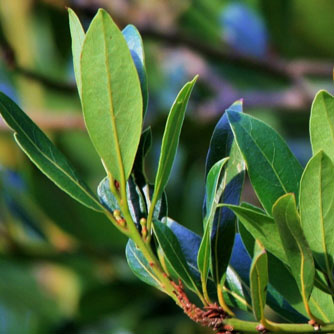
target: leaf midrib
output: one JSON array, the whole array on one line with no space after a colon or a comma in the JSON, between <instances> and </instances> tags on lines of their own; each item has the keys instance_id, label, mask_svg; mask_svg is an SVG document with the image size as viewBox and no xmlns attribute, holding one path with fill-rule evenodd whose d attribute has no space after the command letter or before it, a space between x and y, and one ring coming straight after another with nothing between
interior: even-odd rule
<instances>
[{"instance_id":1,"label":"leaf midrib","mask_svg":"<svg viewBox=\"0 0 334 334\"><path fill-rule=\"evenodd\" d=\"M117 130L116 121L114 113L112 93L111 80L111 78L109 70L109 60L107 52L107 47L106 32L103 14L102 14L101 18L103 34L104 48L104 55L106 67L107 80L108 90L109 105L110 109L109 110L111 119L111 123L114 131L113 132L118 163L119 164L119 168L121 180L119 180L124 187L125 185L125 174L122 157L119 144L119 140Z\"/></svg>"},{"instance_id":2,"label":"leaf midrib","mask_svg":"<svg viewBox=\"0 0 334 334\"><path fill-rule=\"evenodd\" d=\"M3 104L1 101L0 104L5 111L6 109L8 115L21 131L21 132L30 143L36 148L39 153L57 169L63 173L66 176L76 185L90 198L100 207L102 207L101 205L90 192L81 185L79 181L71 176L64 170L57 165L55 161L51 159L40 149L38 145L36 145L34 141L31 140L31 139L26 132L7 109ZM16 138L20 139L17 137L21 134L18 131L14 130L14 136L16 133ZM46 136L47 140L50 140L47 138Z\"/></svg>"}]
</instances>

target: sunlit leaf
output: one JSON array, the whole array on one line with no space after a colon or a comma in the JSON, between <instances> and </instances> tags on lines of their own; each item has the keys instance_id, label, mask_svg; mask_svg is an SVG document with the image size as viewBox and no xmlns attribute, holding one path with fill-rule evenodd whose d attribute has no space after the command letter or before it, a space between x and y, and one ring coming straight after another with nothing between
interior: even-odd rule
<instances>
[{"instance_id":1,"label":"sunlit leaf","mask_svg":"<svg viewBox=\"0 0 334 334\"><path fill-rule=\"evenodd\" d=\"M302 173L302 167L293 155L284 140L270 127L261 121L256 119L251 116L233 111L227 111L228 117L238 145L246 162L248 174L255 191L260 201L267 212L271 214L273 204L283 194L292 192L298 196L299 184Z\"/></svg>"},{"instance_id":2,"label":"sunlit leaf","mask_svg":"<svg viewBox=\"0 0 334 334\"><path fill-rule=\"evenodd\" d=\"M100 9L94 18L87 32L83 46L81 56L82 100L83 109L86 126L91 139L99 155L103 161L105 168L109 171L113 178L118 180L123 187L131 172L139 143L142 127L142 94L138 75L128 47L123 35L111 18L108 13Z\"/></svg>"},{"instance_id":3,"label":"sunlit leaf","mask_svg":"<svg viewBox=\"0 0 334 334\"><path fill-rule=\"evenodd\" d=\"M15 131L14 136L18 144L36 166L60 188L72 197L84 205L90 208L99 211L103 211L95 196L85 183L81 179L65 157L54 145L49 139L37 126L15 103L2 93L0 93L0 113L8 125Z\"/></svg>"}]
</instances>

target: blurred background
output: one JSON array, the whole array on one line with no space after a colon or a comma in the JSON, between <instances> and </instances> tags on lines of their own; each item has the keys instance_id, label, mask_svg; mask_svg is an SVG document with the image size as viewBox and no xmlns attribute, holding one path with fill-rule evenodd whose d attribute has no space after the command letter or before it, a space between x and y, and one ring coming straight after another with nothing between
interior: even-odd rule
<instances>
[{"instance_id":1,"label":"blurred background","mask_svg":"<svg viewBox=\"0 0 334 334\"><path fill-rule=\"evenodd\" d=\"M269 123L285 138L302 164L306 163L311 154L308 136L308 119L313 96L320 89L326 89L333 93L334 37L334 2L330 0L182 0L0 0L0 89L17 102L47 134L77 168L86 181L95 189L104 175L104 170L85 132L74 80L66 6L75 10L86 28L98 8L102 7L109 11L121 28L131 22L137 26L144 39L150 96L148 113L144 123L152 125L154 142L146 168L152 182L156 170L163 128L170 107L181 86L196 74L200 75L189 104L178 153L168 188L169 216L201 234L201 212L204 184L204 168L206 153L214 126L227 107L237 99L244 98L245 111ZM125 240L103 216L88 210L64 194L36 169L18 148L5 124L0 120L0 334L70 333L137 334L186 334L209 333L191 322L168 298L136 279L127 267L124 254ZM251 188L246 182L243 198L256 204Z\"/></svg>"}]
</instances>

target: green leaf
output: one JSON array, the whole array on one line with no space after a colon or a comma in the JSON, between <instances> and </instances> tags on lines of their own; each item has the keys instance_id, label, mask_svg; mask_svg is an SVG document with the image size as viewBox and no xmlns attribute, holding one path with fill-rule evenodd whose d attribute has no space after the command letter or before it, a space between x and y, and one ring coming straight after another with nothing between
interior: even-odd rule
<instances>
[{"instance_id":1,"label":"green leaf","mask_svg":"<svg viewBox=\"0 0 334 334\"><path fill-rule=\"evenodd\" d=\"M85 37L85 33L79 19L75 13L72 9L68 8L69 20L70 26L70 30L72 42L72 50L73 60L74 72L78 90L78 92L81 99L81 93L82 85L81 78L80 59L82 48L84 41Z\"/></svg>"},{"instance_id":2,"label":"green leaf","mask_svg":"<svg viewBox=\"0 0 334 334\"><path fill-rule=\"evenodd\" d=\"M146 155L147 155L151 147L152 143L152 132L150 127L147 127L142 133L140 141L135 160L133 168L133 173L135 180L136 184L141 188L142 188L147 184L147 180L145 172L145 163L144 165Z\"/></svg>"},{"instance_id":3,"label":"green leaf","mask_svg":"<svg viewBox=\"0 0 334 334\"><path fill-rule=\"evenodd\" d=\"M168 181L178 146L180 134L184 119L187 105L193 88L197 79L197 75L193 80L184 85L175 100L168 116L163 136L159 161L158 168L155 180L155 186L152 201L152 205L156 205L155 204L161 195Z\"/></svg>"},{"instance_id":4,"label":"green leaf","mask_svg":"<svg viewBox=\"0 0 334 334\"><path fill-rule=\"evenodd\" d=\"M240 206L228 205L224 205L229 208L235 213L239 220L239 221L245 228L253 237L261 242L267 250L277 257L286 264L288 263L285 252L280 240L280 236L277 224L275 223L273 218L268 216L263 212L261 213L258 208L253 208L249 206Z\"/></svg>"},{"instance_id":5,"label":"green leaf","mask_svg":"<svg viewBox=\"0 0 334 334\"><path fill-rule=\"evenodd\" d=\"M248 115L232 111L227 111L228 117L239 148L246 162L248 172L251 182L258 197L265 210L270 214L274 203L283 194L292 192L298 195L300 178L302 174L302 168L280 135L270 127L264 123Z\"/></svg>"},{"instance_id":6,"label":"green leaf","mask_svg":"<svg viewBox=\"0 0 334 334\"><path fill-rule=\"evenodd\" d=\"M226 185L226 179L222 175L223 168L227 162L229 158L224 158L213 165L208 174L206 184L206 215L204 219L204 233L199 250L198 255L198 267L200 271L203 285L207 281L209 270L209 265L211 261L212 251L211 237L213 225L213 222L218 204Z\"/></svg>"},{"instance_id":7,"label":"green leaf","mask_svg":"<svg viewBox=\"0 0 334 334\"><path fill-rule=\"evenodd\" d=\"M95 196L85 183L81 180L65 157L53 144L49 139L23 111L10 99L0 91L0 113L8 125L15 131L14 136L18 144L36 166L60 188L82 204L96 211L102 211L102 208Z\"/></svg>"},{"instance_id":8,"label":"green leaf","mask_svg":"<svg viewBox=\"0 0 334 334\"><path fill-rule=\"evenodd\" d=\"M225 112L215 127L212 137L206 161L206 176L215 162L228 156L230 157L225 170L226 184L226 188L219 202L233 204L238 204L239 202L245 175L245 163L235 142L234 137L227 118L227 114ZM225 207L218 209L214 219L211 236L212 250L212 263L213 277L217 283L224 279L224 275L229 262L233 246L234 238L236 230L236 217L232 211ZM237 112L242 112L242 100L239 100L229 107L228 110L233 110Z\"/></svg>"},{"instance_id":9,"label":"green leaf","mask_svg":"<svg viewBox=\"0 0 334 334\"><path fill-rule=\"evenodd\" d=\"M200 293L194 277L191 270L188 266L186 259L182 251L181 247L177 238L169 227L165 224L157 220L153 221L154 227L154 231L160 245L167 259L173 270L178 276L186 285L189 288L195 292Z\"/></svg>"},{"instance_id":10,"label":"green leaf","mask_svg":"<svg viewBox=\"0 0 334 334\"><path fill-rule=\"evenodd\" d=\"M140 219L147 216L147 211L145 199L140 189L136 184L133 179L133 177L130 177L127 182L127 197L129 209L133 220L136 224L139 229L140 227ZM111 191L110 187L110 183L108 177L105 177L100 183L97 190L98 195L101 202L111 213L115 210L121 210L116 198Z\"/></svg>"},{"instance_id":11,"label":"green leaf","mask_svg":"<svg viewBox=\"0 0 334 334\"><path fill-rule=\"evenodd\" d=\"M307 300L311 294L313 288L315 273L314 263L312 253L307 243L300 222L300 218L297 211L294 194L286 194L279 198L273 207L273 215L279 231L281 241L285 250L287 259L290 265L291 272L295 279L299 288L300 292L303 297L303 300Z\"/></svg>"},{"instance_id":12,"label":"green leaf","mask_svg":"<svg viewBox=\"0 0 334 334\"><path fill-rule=\"evenodd\" d=\"M268 260L266 251L260 242L257 240L254 247L254 255L250 271L250 283L253 312L256 319L260 321L265 319L264 314L264 310L266 303L266 292L268 281Z\"/></svg>"},{"instance_id":13,"label":"green leaf","mask_svg":"<svg viewBox=\"0 0 334 334\"><path fill-rule=\"evenodd\" d=\"M133 240L129 239L126 248L126 256L128 264L133 273L141 280L146 283L159 289L161 289L161 285L159 280L154 274L148 262L140 250L136 246Z\"/></svg>"},{"instance_id":14,"label":"green leaf","mask_svg":"<svg viewBox=\"0 0 334 334\"><path fill-rule=\"evenodd\" d=\"M302 227L307 241L320 268L331 277L333 268L334 244L333 234L334 232L334 167L332 160L321 150L310 160L306 167L302 177L300 189L300 214Z\"/></svg>"},{"instance_id":15,"label":"green leaf","mask_svg":"<svg viewBox=\"0 0 334 334\"><path fill-rule=\"evenodd\" d=\"M143 43L141 36L139 32L136 27L130 24L125 27L122 32L129 48L131 53L132 58L136 67L137 71L140 80L143 102L143 117L147 111L148 101L148 89L147 76L145 66L145 59Z\"/></svg>"},{"instance_id":16,"label":"green leaf","mask_svg":"<svg viewBox=\"0 0 334 334\"><path fill-rule=\"evenodd\" d=\"M140 139L142 124L142 98L140 84L137 72L128 47L123 35L111 18L108 13L100 9L93 20L87 32L82 50L81 59L82 93L82 102L85 121L88 132L93 143L106 168L114 178L124 186L131 172Z\"/></svg>"},{"instance_id":17,"label":"green leaf","mask_svg":"<svg viewBox=\"0 0 334 334\"><path fill-rule=\"evenodd\" d=\"M325 91L319 91L315 97L311 108L310 125L310 136L313 154L315 154L322 149L334 162L334 97Z\"/></svg>"}]
</instances>

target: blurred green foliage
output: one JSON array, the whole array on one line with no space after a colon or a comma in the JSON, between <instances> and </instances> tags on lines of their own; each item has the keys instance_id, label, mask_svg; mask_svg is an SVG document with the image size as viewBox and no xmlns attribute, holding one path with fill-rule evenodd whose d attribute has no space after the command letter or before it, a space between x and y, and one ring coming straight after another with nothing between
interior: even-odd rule
<instances>
[{"instance_id":1,"label":"blurred green foliage","mask_svg":"<svg viewBox=\"0 0 334 334\"><path fill-rule=\"evenodd\" d=\"M180 147L168 187L169 216L201 234L201 206L204 190L204 163L212 130L225 108L235 100L244 97L245 110L274 126L288 141L291 148L303 164L310 157L310 147L306 138L311 98L320 87L333 91L331 80L334 52L333 0L230 0L145 1L33 0L0 1L0 89L19 103L47 133L81 173L84 179L94 188L105 175L97 155L82 127L80 103L75 89L66 6L73 7L87 27L98 6L107 9L122 27L129 23L134 23L143 34L150 96L148 110L148 122L153 125L154 145L148 160L153 162L146 169L152 180L157 167L160 143L167 112L182 84L199 72L200 78L192 96L181 137ZM5 126L1 123L0 150L0 333L54 333L171 334L204 333L203 329L191 323L168 298L138 281L126 266L124 251L126 241L102 215L85 208L60 191L34 167L15 145ZM252 203L255 199L246 183L243 197Z\"/></svg>"}]
</instances>

